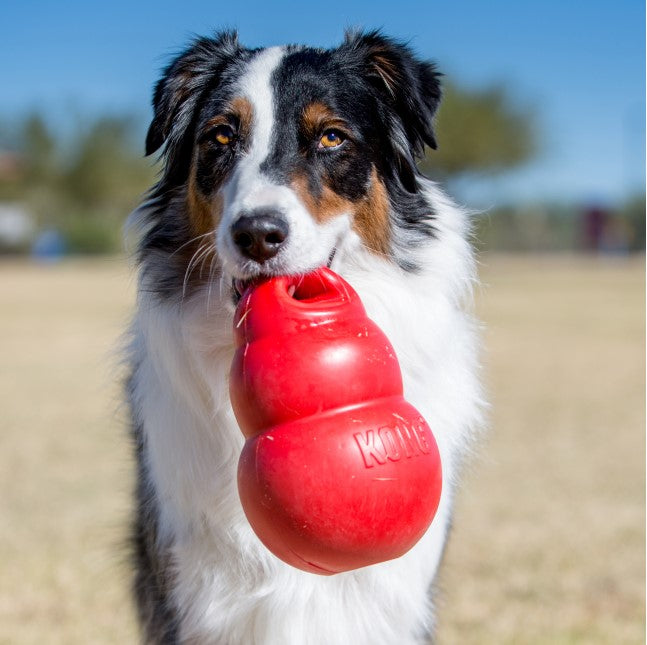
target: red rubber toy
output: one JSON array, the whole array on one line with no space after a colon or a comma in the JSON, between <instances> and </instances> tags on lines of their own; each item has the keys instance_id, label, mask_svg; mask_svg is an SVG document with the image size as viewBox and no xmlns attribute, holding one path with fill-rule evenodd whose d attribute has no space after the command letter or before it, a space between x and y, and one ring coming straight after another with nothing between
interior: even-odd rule
<instances>
[{"instance_id":1,"label":"red rubber toy","mask_svg":"<svg viewBox=\"0 0 647 645\"><path fill-rule=\"evenodd\" d=\"M404 400L401 374L395 353L385 334L368 318L357 293L338 275L325 267L303 277L276 277L247 288L235 313L234 327L237 349L230 373L230 392L233 409L246 441L238 466L238 487L243 508L254 531L269 550L284 561L302 570L326 575L350 570L402 556L420 539L432 521L439 502L442 483L440 458L434 436L417 410Z\"/></svg>"}]
</instances>

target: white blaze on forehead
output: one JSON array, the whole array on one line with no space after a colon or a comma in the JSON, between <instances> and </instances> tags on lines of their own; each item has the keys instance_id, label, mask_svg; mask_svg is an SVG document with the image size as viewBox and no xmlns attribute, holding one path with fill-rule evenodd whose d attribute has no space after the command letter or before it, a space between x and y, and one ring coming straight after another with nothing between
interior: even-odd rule
<instances>
[{"instance_id":1,"label":"white blaze on forehead","mask_svg":"<svg viewBox=\"0 0 647 645\"><path fill-rule=\"evenodd\" d=\"M217 243L220 259L225 271L234 277L245 278L261 273L284 274L304 273L326 263L338 240L349 227L348 217L338 217L325 224L318 224L309 212L292 187L274 181L261 171L261 165L268 157L272 146L276 117L274 94L271 79L286 53L285 48L277 47L261 51L251 60L237 85L235 93L249 101L252 107L251 140L245 153L241 155L231 176L222 187L223 209L217 231ZM241 215L263 209L278 211L288 224L289 234L279 253L261 266L245 257L233 240L231 227Z\"/></svg>"},{"instance_id":2,"label":"white blaze on forehead","mask_svg":"<svg viewBox=\"0 0 647 645\"><path fill-rule=\"evenodd\" d=\"M260 52L250 63L247 71L241 79L239 85L239 93L250 101L253 109L252 132L252 139L246 164L258 167L267 156L269 152L274 121L274 97L271 85L271 76L285 54L284 47L272 47Z\"/></svg>"}]
</instances>

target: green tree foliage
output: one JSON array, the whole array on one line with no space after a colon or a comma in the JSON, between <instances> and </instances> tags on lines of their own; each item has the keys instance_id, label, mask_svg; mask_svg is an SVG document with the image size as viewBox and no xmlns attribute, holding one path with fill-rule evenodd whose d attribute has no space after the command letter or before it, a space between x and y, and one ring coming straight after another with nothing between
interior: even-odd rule
<instances>
[{"instance_id":1,"label":"green tree foliage","mask_svg":"<svg viewBox=\"0 0 647 645\"><path fill-rule=\"evenodd\" d=\"M626 221L629 232L629 249L635 251L644 251L646 242L646 204L645 193L632 196L624 205L620 212L620 216Z\"/></svg>"},{"instance_id":2,"label":"green tree foliage","mask_svg":"<svg viewBox=\"0 0 647 645\"><path fill-rule=\"evenodd\" d=\"M155 170L151 161L143 158L133 142L144 140L134 120L127 117L99 117L85 125L79 124L76 134L69 140L64 141L56 137L42 116L34 113L25 119L15 135L9 127L0 128L0 150L12 150L18 162L19 172L5 177L0 176L0 201L19 202L35 215L39 229L56 228L64 234L72 250L82 252L103 252L118 249L123 219L133 209L154 180Z\"/></svg>"},{"instance_id":3,"label":"green tree foliage","mask_svg":"<svg viewBox=\"0 0 647 645\"><path fill-rule=\"evenodd\" d=\"M31 183L42 184L51 182L57 174L56 159L56 143L52 134L41 116L35 113L26 118L23 125L21 134L22 144L22 151L25 163L25 178Z\"/></svg>"},{"instance_id":4,"label":"green tree foliage","mask_svg":"<svg viewBox=\"0 0 647 645\"><path fill-rule=\"evenodd\" d=\"M444 95L437 116L436 128L439 147L437 151L429 150L420 167L423 172L434 179L447 180L468 173L498 173L520 165L532 158L537 150L536 138L533 114L528 110L515 105L509 93L503 85L480 90L466 90L448 83L444 89Z\"/></svg>"},{"instance_id":5,"label":"green tree foliage","mask_svg":"<svg viewBox=\"0 0 647 645\"><path fill-rule=\"evenodd\" d=\"M66 165L62 178L62 188L64 193L79 206L86 210L114 210L131 208L151 182L151 163L145 160L134 150L133 139L134 124L131 120L121 117L104 117L93 122L87 130L81 133L75 143L71 157Z\"/></svg>"}]
</instances>

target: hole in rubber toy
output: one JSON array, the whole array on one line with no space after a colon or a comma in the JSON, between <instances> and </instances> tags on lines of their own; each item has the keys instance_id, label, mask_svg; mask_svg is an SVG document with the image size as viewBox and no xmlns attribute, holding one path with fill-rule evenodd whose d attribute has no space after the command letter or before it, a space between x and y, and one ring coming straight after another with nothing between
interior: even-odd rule
<instances>
[{"instance_id":1,"label":"hole in rubber toy","mask_svg":"<svg viewBox=\"0 0 647 645\"><path fill-rule=\"evenodd\" d=\"M348 300L348 296L345 290L340 289L340 285L329 279L324 280L318 272L314 272L300 277L296 283L291 283L287 293L297 301L315 303L333 300Z\"/></svg>"}]
</instances>

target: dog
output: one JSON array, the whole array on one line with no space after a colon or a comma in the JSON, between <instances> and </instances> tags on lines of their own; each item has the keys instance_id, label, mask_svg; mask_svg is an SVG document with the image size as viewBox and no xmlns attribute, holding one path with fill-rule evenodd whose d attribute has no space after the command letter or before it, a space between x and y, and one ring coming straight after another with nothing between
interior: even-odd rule
<instances>
[{"instance_id":1,"label":"dog","mask_svg":"<svg viewBox=\"0 0 647 645\"><path fill-rule=\"evenodd\" d=\"M441 97L440 74L433 63L419 59L409 46L375 32L349 32L333 50L293 46L248 50L233 31L196 39L167 66L154 90L152 121L146 137L146 154L159 153L163 161L159 180L129 220L138 233L138 296L128 353L131 368L127 384L137 468L136 515L133 525L134 592L144 642L241 645L397 645L428 642L435 625L435 581L448 536L461 466L482 422L483 403L478 373L478 325L470 312L470 294L477 279L468 216L418 170L416 162L426 148L436 148L433 120ZM237 492L237 461L244 443L228 397L228 373L233 355L232 317L237 301L249 282L262 276L303 274L324 265L341 274L358 292L370 317L386 332L400 360L406 397L426 418L437 440L443 466L443 490L437 515L421 540L399 559L327 577L304 572L279 561L261 543L246 521Z\"/></svg>"}]
</instances>

